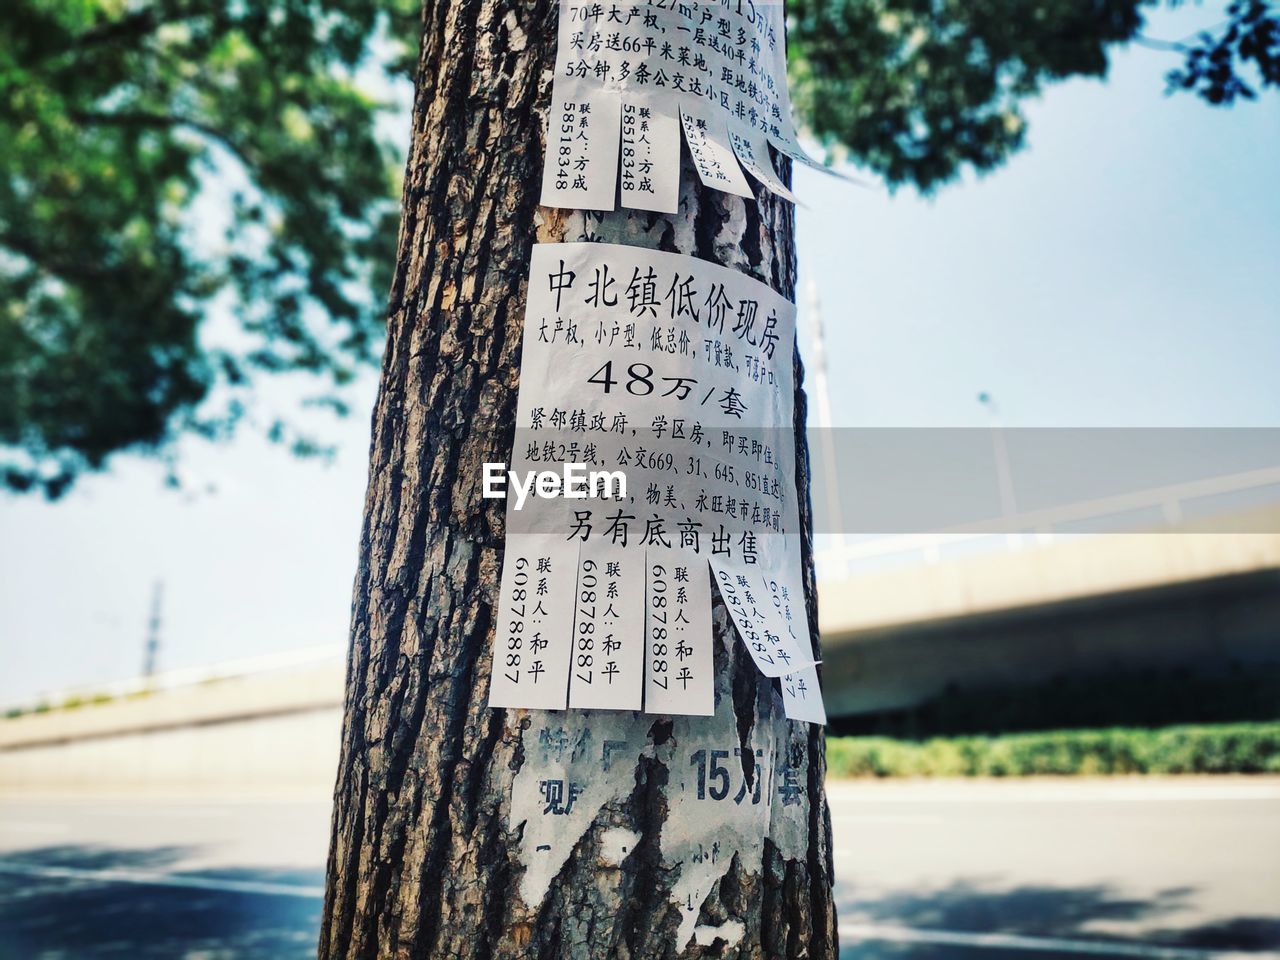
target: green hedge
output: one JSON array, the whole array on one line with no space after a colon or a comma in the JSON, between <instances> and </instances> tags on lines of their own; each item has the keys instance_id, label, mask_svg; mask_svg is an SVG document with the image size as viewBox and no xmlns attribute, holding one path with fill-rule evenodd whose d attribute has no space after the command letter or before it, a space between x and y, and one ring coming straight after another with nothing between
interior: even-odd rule
<instances>
[{"instance_id":1,"label":"green hedge","mask_svg":"<svg viewBox=\"0 0 1280 960\"><path fill-rule=\"evenodd\" d=\"M988 737L935 738L922 741L909 741L878 737L827 737L828 775L839 778L876 777L946 777L1060 775L1280 773L1280 722L1201 726L1179 726L1153 730L1120 728L1115 729L1057 731Z\"/></svg>"}]
</instances>

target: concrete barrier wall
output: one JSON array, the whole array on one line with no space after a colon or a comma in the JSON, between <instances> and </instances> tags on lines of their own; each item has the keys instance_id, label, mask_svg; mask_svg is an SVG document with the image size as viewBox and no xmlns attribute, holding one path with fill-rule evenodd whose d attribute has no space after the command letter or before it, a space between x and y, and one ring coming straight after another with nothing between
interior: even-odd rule
<instances>
[{"instance_id":1,"label":"concrete barrier wall","mask_svg":"<svg viewBox=\"0 0 1280 960\"><path fill-rule=\"evenodd\" d=\"M332 661L290 670L210 679L202 683L129 695L102 703L88 703L72 709L57 709L0 720L0 751L128 733L150 731L335 707L342 704L344 665L336 656Z\"/></svg>"},{"instance_id":2,"label":"concrete barrier wall","mask_svg":"<svg viewBox=\"0 0 1280 960\"><path fill-rule=\"evenodd\" d=\"M234 677L68 709L58 709L0 720L0 792L145 790L257 792L300 787L329 793L334 780L340 743L343 664L337 660L298 669Z\"/></svg>"},{"instance_id":3,"label":"concrete barrier wall","mask_svg":"<svg viewBox=\"0 0 1280 960\"><path fill-rule=\"evenodd\" d=\"M81 793L107 793L116 791L253 793L300 789L325 795L331 791L337 767L341 726L340 707L147 732L118 734L47 745L0 750L0 793L76 792Z\"/></svg>"}]
</instances>

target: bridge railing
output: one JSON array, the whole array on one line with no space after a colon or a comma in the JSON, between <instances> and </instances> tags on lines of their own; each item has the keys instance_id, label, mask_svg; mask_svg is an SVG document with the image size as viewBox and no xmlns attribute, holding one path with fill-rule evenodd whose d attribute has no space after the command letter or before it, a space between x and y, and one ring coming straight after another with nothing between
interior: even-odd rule
<instances>
[{"instance_id":1,"label":"bridge railing","mask_svg":"<svg viewBox=\"0 0 1280 960\"><path fill-rule=\"evenodd\" d=\"M1122 533L1185 534L1211 532L1254 533L1280 533L1280 465L1110 495L1034 510L1027 510L949 527L935 532L860 536L840 532L816 537L815 563L819 582L845 579L856 571L906 565L935 565L947 554L1010 551L1046 546L1064 538ZM1253 511L1199 511L1197 505L1228 495L1259 492L1269 493Z\"/></svg>"}]
</instances>

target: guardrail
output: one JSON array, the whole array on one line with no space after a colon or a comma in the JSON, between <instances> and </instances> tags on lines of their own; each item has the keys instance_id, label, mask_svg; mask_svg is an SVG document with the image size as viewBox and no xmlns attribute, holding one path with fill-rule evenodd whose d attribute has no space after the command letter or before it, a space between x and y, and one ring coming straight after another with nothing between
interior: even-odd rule
<instances>
[{"instance_id":1,"label":"guardrail","mask_svg":"<svg viewBox=\"0 0 1280 960\"><path fill-rule=\"evenodd\" d=\"M830 545L814 552L819 582L848 577L856 565L870 566L889 557L911 557L929 566L940 562L944 548L985 542L994 549L1003 540L1004 549L1012 551L1022 549L1028 536L1043 547L1059 537L1095 536L1110 533L1184 533L1206 532L1204 519L1188 525L1186 507L1196 501L1224 495L1276 487L1276 495L1270 506L1280 508L1280 470L1277 466L1107 496L1037 510L1023 511L951 527L937 532L890 535L849 543L842 534L827 535ZM1160 524L1119 524L1115 530L1063 534L1063 527L1151 510L1160 511ZM1261 532L1280 532L1280 523L1273 523Z\"/></svg>"}]
</instances>

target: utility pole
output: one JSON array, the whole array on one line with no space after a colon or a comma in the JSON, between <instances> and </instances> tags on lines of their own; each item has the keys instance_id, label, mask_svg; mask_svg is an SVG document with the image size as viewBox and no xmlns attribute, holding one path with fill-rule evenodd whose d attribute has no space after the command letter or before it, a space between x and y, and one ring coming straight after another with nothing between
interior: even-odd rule
<instances>
[{"instance_id":1,"label":"utility pole","mask_svg":"<svg viewBox=\"0 0 1280 960\"><path fill-rule=\"evenodd\" d=\"M163 580L156 580L153 585L151 610L148 624L143 667L143 677L152 678L156 672L160 642L160 634L162 619L161 615L163 596Z\"/></svg>"},{"instance_id":2,"label":"utility pole","mask_svg":"<svg viewBox=\"0 0 1280 960\"><path fill-rule=\"evenodd\" d=\"M1021 546L1021 535L1014 527L1018 510L1013 483L1011 467L999 410L994 398L990 393L983 391L977 395L978 402L988 411L990 432L996 469L1003 518L1005 524L1006 542L1010 550L1018 550Z\"/></svg>"},{"instance_id":3,"label":"utility pole","mask_svg":"<svg viewBox=\"0 0 1280 960\"><path fill-rule=\"evenodd\" d=\"M847 578L848 570L844 539L844 525L836 460L826 355L825 333L816 283L810 278L807 288L812 351L811 375L813 379L812 395L814 399L822 453L824 481L830 536L830 563L827 570L831 578L841 580Z\"/></svg>"}]
</instances>

